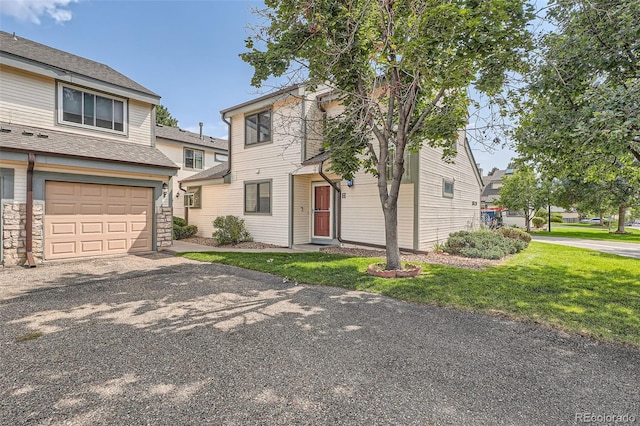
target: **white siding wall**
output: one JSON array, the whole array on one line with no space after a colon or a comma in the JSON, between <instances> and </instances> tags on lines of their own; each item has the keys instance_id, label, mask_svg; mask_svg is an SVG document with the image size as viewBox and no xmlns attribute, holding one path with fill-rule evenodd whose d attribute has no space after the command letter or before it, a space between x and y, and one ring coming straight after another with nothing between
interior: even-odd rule
<instances>
[{"instance_id":1,"label":"white siding wall","mask_svg":"<svg viewBox=\"0 0 640 426\"><path fill-rule=\"evenodd\" d=\"M199 227L199 235L210 236L210 223L217 215L230 214L243 218L248 229L255 241L285 246L289 245L289 174L300 167L300 154L302 136L301 127L301 107L298 101L289 100L276 103L273 108L272 121L272 143L248 147L244 147L244 114L239 114L231 118L232 167L230 184L203 187L202 212L196 214L194 209L189 212L189 222ZM244 214L244 182L267 180L272 181L271 192L271 215ZM227 190L215 189L226 185Z\"/></svg>"},{"instance_id":2,"label":"white siding wall","mask_svg":"<svg viewBox=\"0 0 640 426\"><path fill-rule=\"evenodd\" d=\"M442 150L428 147L421 149L420 158L419 209L420 221L419 244L421 250L428 250L437 242L444 243L450 233L460 230L476 229L479 225L480 217L480 197L481 187L474 170L475 166L464 147L464 133L461 132L458 148L458 153L453 164L448 164L441 160ZM454 180L454 198L443 197L443 178Z\"/></svg>"},{"instance_id":3,"label":"white siding wall","mask_svg":"<svg viewBox=\"0 0 640 426\"><path fill-rule=\"evenodd\" d=\"M183 170L184 160L184 148L181 144L160 139L156 139L156 147L169 158L179 167L178 173L173 179L173 185L172 189L173 195L173 215L184 218L184 202L183 198L184 192L179 190L179 181L193 175L201 172L202 170ZM204 150L204 166L203 170L214 166L218 164L215 160L215 154L213 150L203 147L198 149ZM182 187L186 189L186 185ZM175 196L179 193L179 197Z\"/></svg>"},{"instance_id":4,"label":"white siding wall","mask_svg":"<svg viewBox=\"0 0 640 426\"><path fill-rule=\"evenodd\" d=\"M342 200L342 239L385 245L385 227L383 214L377 186L377 179L371 175L359 171L354 178L354 186L347 188L346 182L342 182L342 191L345 196ZM399 245L404 248L413 248L413 230L414 184L402 184L398 200L398 227Z\"/></svg>"},{"instance_id":5,"label":"white siding wall","mask_svg":"<svg viewBox=\"0 0 640 426\"><path fill-rule=\"evenodd\" d=\"M19 124L109 139L146 145L151 145L152 104L132 100L128 100L128 136L124 136L105 132L89 130L66 125L58 125L56 115L56 85L53 79L3 66L0 70L0 121L10 122L14 124Z\"/></svg>"},{"instance_id":6,"label":"white siding wall","mask_svg":"<svg viewBox=\"0 0 640 426\"><path fill-rule=\"evenodd\" d=\"M299 175L294 177L293 213L294 227L294 244L308 244L311 239L311 189L312 175Z\"/></svg>"},{"instance_id":7,"label":"white siding wall","mask_svg":"<svg viewBox=\"0 0 640 426\"><path fill-rule=\"evenodd\" d=\"M218 185L212 185L202 186L202 208L196 209L195 208L189 209L189 224L197 225L198 229L197 235L203 237L211 237L214 230L213 223L216 217L229 215L240 216L243 208L242 204L243 194L239 191L237 187L233 188L227 184L220 184Z\"/></svg>"}]
</instances>

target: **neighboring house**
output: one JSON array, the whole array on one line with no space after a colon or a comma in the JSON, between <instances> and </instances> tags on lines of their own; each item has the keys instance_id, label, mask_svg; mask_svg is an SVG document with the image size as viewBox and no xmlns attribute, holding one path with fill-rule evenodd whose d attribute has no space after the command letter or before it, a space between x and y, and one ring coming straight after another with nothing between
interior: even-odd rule
<instances>
[{"instance_id":1,"label":"neighboring house","mask_svg":"<svg viewBox=\"0 0 640 426\"><path fill-rule=\"evenodd\" d=\"M513 174L516 170L507 168L506 170L496 170L491 175L483 176L484 187L482 191L481 200L483 222L487 222L494 217L496 212L500 212L504 226L514 226L522 228L526 228L524 212L520 211L512 211L500 206L498 202L500 189L504 178ZM577 212L567 211L563 208L552 206L550 211L561 213L564 222L571 223L579 222L579 215Z\"/></svg>"},{"instance_id":2,"label":"neighboring house","mask_svg":"<svg viewBox=\"0 0 640 426\"><path fill-rule=\"evenodd\" d=\"M321 244L385 244L384 220L377 189L377 179L360 171L349 183L326 171L330 168L329 154L323 151L322 137L315 124L322 123L323 111L329 114L339 114L340 104L331 93L314 93L306 91L303 86L294 86L221 111L224 120L230 123L229 161L180 181L192 194L200 194L198 207L189 211L189 222L198 226L200 236L211 236L213 229L212 222L217 216L234 215L242 218L254 240L284 246L312 243ZM463 132L461 130L454 164L448 164L441 160L441 150L424 147L419 154L408 156L407 171L400 192L398 206L399 243L402 248L425 250L446 239L451 232L479 227L481 178Z\"/></svg>"},{"instance_id":3,"label":"neighboring house","mask_svg":"<svg viewBox=\"0 0 640 426\"><path fill-rule=\"evenodd\" d=\"M181 190L179 186L179 180L184 179L223 162L227 162L227 141L202 134L202 126L199 134L188 131L175 127L156 125L156 147L174 162L180 168L176 177L173 181L172 191L173 195L173 215L178 217L185 218L185 203L193 202L188 197L184 197L186 190Z\"/></svg>"},{"instance_id":4,"label":"neighboring house","mask_svg":"<svg viewBox=\"0 0 640 426\"><path fill-rule=\"evenodd\" d=\"M504 226L516 226L521 228L525 228L525 223L524 212L520 211L512 211L500 206L498 202L500 189L502 186L502 181L504 177L513 174L514 169L507 169L505 170L496 170L490 175L482 177L484 185L481 196L481 203L483 218L483 222L487 223L494 218L496 214L501 215Z\"/></svg>"},{"instance_id":5,"label":"neighboring house","mask_svg":"<svg viewBox=\"0 0 640 426\"><path fill-rule=\"evenodd\" d=\"M170 185L179 168L155 147L155 108L161 98L148 89L105 65L0 31L0 184L2 260L6 266L27 263L32 266L41 261L101 255L159 250L172 244Z\"/></svg>"}]
</instances>

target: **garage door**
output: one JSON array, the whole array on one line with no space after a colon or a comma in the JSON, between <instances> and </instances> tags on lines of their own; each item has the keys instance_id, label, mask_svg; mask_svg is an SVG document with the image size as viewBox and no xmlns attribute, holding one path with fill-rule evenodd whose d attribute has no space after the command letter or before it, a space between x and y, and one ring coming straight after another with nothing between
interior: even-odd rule
<instances>
[{"instance_id":1,"label":"garage door","mask_svg":"<svg viewBox=\"0 0 640 426\"><path fill-rule=\"evenodd\" d=\"M57 259L147 251L152 250L152 209L153 201L151 188L60 182L46 182L45 193L45 259Z\"/></svg>"}]
</instances>

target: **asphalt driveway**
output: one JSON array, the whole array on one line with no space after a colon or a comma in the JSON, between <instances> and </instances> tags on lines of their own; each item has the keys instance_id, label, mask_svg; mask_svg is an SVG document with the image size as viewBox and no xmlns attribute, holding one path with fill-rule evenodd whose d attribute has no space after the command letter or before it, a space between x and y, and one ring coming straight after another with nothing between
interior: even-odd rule
<instances>
[{"instance_id":1,"label":"asphalt driveway","mask_svg":"<svg viewBox=\"0 0 640 426\"><path fill-rule=\"evenodd\" d=\"M282 278L235 268L157 255L45 266L30 270L16 269L0 271L0 424L167 424L350 424L455 424L556 425L624 415L640 423L640 349L613 346L505 319L403 302L376 295L333 288L283 283Z\"/></svg>"}]
</instances>

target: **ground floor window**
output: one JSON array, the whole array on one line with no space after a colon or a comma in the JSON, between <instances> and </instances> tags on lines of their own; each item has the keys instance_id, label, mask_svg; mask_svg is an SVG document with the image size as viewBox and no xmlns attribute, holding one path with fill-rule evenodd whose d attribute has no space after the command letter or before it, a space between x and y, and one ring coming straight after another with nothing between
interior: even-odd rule
<instances>
[{"instance_id":1,"label":"ground floor window","mask_svg":"<svg viewBox=\"0 0 640 426\"><path fill-rule=\"evenodd\" d=\"M244 185L244 191L245 195L244 200L244 213L250 213L271 214L271 181L255 181L253 182L246 182Z\"/></svg>"}]
</instances>

